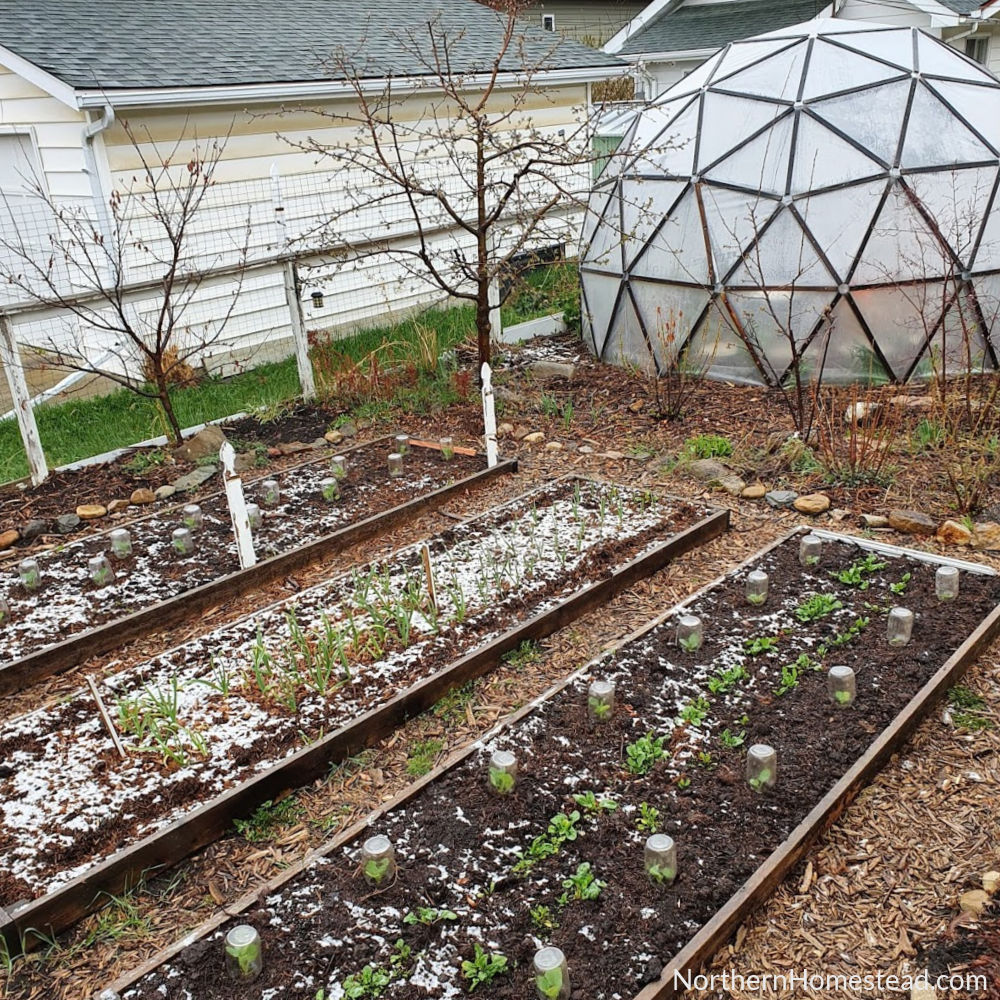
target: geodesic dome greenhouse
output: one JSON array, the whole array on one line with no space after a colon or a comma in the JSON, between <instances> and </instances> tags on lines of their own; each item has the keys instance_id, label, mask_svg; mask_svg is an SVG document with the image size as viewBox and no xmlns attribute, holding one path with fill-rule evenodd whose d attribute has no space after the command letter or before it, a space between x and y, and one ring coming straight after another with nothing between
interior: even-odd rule
<instances>
[{"instance_id":1,"label":"geodesic dome greenhouse","mask_svg":"<svg viewBox=\"0 0 1000 1000\"><path fill-rule=\"evenodd\" d=\"M838 20L817 20L730 44L636 115L590 197L580 251L584 340L605 361L666 371L679 356L711 376L741 382L774 384L787 376L795 357L811 376L838 382L872 378L902 381L928 372L932 363L997 369L1000 346L1000 83L985 69L937 39L917 29Z\"/></svg>"}]
</instances>

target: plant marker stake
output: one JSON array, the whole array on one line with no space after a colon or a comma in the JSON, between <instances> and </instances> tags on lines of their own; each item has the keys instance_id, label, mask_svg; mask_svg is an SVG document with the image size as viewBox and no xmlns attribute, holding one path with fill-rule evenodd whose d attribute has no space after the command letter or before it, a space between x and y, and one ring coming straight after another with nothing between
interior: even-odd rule
<instances>
[{"instance_id":1,"label":"plant marker stake","mask_svg":"<svg viewBox=\"0 0 1000 1000\"><path fill-rule=\"evenodd\" d=\"M494 394L492 384L492 372L489 363L483 363L481 370L482 390L484 421L484 433L487 455L488 467L493 468L498 462L497 437Z\"/></svg>"},{"instance_id":2,"label":"plant marker stake","mask_svg":"<svg viewBox=\"0 0 1000 1000\"><path fill-rule=\"evenodd\" d=\"M426 581L428 596L431 605L436 613L439 611L431 562L429 547L424 543L421 548L421 555Z\"/></svg>"},{"instance_id":3,"label":"plant marker stake","mask_svg":"<svg viewBox=\"0 0 1000 1000\"><path fill-rule=\"evenodd\" d=\"M117 751L121 758L125 759L127 754L122 744L105 706L95 683L92 677L86 675L86 680L97 706L102 719L109 733Z\"/></svg>"},{"instance_id":4,"label":"plant marker stake","mask_svg":"<svg viewBox=\"0 0 1000 1000\"><path fill-rule=\"evenodd\" d=\"M235 450L227 440L220 448L219 457L222 466L227 501L235 536L241 569L246 569L255 565L258 560L254 549L251 526L241 479L235 472Z\"/></svg>"},{"instance_id":5,"label":"plant marker stake","mask_svg":"<svg viewBox=\"0 0 1000 1000\"><path fill-rule=\"evenodd\" d=\"M31 482L36 486L45 481L49 472L37 426L30 392L28 388L20 355L10 319L7 315L0 313L0 363L3 367L28 463Z\"/></svg>"}]
</instances>

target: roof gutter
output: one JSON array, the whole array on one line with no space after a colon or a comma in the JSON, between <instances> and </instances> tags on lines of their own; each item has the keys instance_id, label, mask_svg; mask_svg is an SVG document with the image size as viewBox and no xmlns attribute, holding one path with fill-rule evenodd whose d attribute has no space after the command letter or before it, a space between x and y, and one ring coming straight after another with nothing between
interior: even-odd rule
<instances>
[{"instance_id":1,"label":"roof gutter","mask_svg":"<svg viewBox=\"0 0 1000 1000\"><path fill-rule=\"evenodd\" d=\"M80 108L126 108L269 103L285 100L351 97L358 92L351 82L322 80L296 83L277 83L165 88L77 89L77 103ZM571 68L542 71L532 74L505 73L498 79L498 86L507 89L523 86L526 80L552 85L586 83L622 74L627 67L623 64ZM359 82L363 93L381 93L388 82L402 92L417 94L439 92L439 86L425 77L377 77ZM463 82L471 89L489 82L492 74L482 73L463 77Z\"/></svg>"}]
</instances>

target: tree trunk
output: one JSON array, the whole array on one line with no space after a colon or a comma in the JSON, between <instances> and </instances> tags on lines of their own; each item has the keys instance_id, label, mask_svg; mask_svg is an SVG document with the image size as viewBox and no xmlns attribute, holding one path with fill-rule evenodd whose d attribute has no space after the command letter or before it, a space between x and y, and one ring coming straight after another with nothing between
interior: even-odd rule
<instances>
[{"instance_id":1,"label":"tree trunk","mask_svg":"<svg viewBox=\"0 0 1000 1000\"><path fill-rule=\"evenodd\" d=\"M481 275L477 283L476 322L478 353L478 377L481 385L482 364L491 362L491 332L489 292L489 280Z\"/></svg>"},{"instance_id":2,"label":"tree trunk","mask_svg":"<svg viewBox=\"0 0 1000 1000\"><path fill-rule=\"evenodd\" d=\"M167 379L162 367L162 363L160 357L152 357L151 362L155 383L157 390L157 398L168 424L168 436L172 445L179 446L183 441L180 425L173 408Z\"/></svg>"}]
</instances>

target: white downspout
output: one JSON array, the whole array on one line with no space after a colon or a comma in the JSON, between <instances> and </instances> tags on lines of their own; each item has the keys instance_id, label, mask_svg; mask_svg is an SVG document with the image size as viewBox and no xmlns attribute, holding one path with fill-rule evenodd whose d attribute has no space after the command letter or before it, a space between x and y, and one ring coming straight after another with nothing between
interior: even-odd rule
<instances>
[{"instance_id":1,"label":"white downspout","mask_svg":"<svg viewBox=\"0 0 1000 1000\"><path fill-rule=\"evenodd\" d=\"M85 165L84 169L89 178L98 223L110 253L112 246L112 229L109 214L109 195L104 190L94 145L95 137L109 128L115 122L115 110L110 104L106 104L99 119L90 121L84 126L82 134Z\"/></svg>"}]
</instances>

